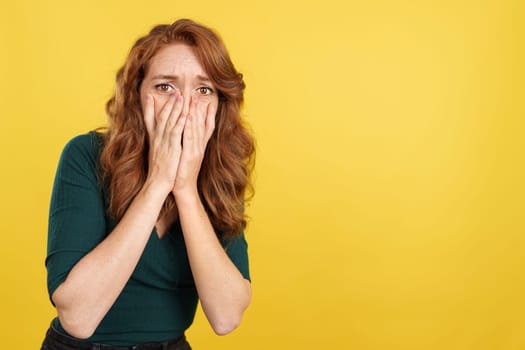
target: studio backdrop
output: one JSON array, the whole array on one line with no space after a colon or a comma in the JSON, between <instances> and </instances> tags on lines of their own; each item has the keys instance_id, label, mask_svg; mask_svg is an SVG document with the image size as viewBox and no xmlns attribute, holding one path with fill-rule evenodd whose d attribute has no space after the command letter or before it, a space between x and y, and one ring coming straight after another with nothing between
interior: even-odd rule
<instances>
[{"instance_id":1,"label":"studio backdrop","mask_svg":"<svg viewBox=\"0 0 525 350\"><path fill-rule=\"evenodd\" d=\"M254 298L239 329L225 337L215 336L200 309L187 336L195 349L341 349L514 350L525 348L525 164L524 160L525 2L508 0L239 1L98 1L44 1L16 0L0 5L0 120L1 202L0 287L2 348L11 349L38 349L55 311L47 295L45 265L48 209L52 184L60 152L70 138L106 124L104 105L113 92L115 75L134 41L156 24L188 17L216 29L225 41L236 67L243 73L247 86L243 116L257 139L254 199L245 206L250 218L247 231Z\"/></svg>"}]
</instances>

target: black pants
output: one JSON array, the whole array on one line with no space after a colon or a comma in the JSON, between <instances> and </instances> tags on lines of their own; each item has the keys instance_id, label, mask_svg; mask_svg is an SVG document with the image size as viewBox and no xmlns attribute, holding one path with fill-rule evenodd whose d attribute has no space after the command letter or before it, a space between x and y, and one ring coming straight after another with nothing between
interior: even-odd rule
<instances>
[{"instance_id":1,"label":"black pants","mask_svg":"<svg viewBox=\"0 0 525 350\"><path fill-rule=\"evenodd\" d=\"M192 350L184 335L175 340L156 343L145 343L129 346L116 346L104 344L87 342L76 339L62 334L57 331L51 326L48 331L42 345L41 350Z\"/></svg>"}]
</instances>

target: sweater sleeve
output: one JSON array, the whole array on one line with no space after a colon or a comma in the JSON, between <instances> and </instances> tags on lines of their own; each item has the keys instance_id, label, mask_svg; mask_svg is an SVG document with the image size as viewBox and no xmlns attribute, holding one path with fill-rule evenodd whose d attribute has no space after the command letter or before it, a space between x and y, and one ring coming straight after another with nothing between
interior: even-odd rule
<instances>
[{"instance_id":1,"label":"sweater sleeve","mask_svg":"<svg viewBox=\"0 0 525 350\"><path fill-rule=\"evenodd\" d=\"M47 256L45 262L47 270L47 285L50 298L56 289L66 278L70 271L80 259L94 248L105 238L106 232L105 211L103 193L97 179L97 163L99 148L95 132L75 137L67 143L62 152L56 173L52 192L49 215Z\"/></svg>"}]
</instances>

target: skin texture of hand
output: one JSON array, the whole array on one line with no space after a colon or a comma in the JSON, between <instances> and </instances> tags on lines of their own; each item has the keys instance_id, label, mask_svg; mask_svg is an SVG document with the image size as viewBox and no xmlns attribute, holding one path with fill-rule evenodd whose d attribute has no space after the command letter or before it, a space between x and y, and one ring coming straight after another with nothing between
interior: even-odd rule
<instances>
[{"instance_id":1,"label":"skin texture of hand","mask_svg":"<svg viewBox=\"0 0 525 350\"><path fill-rule=\"evenodd\" d=\"M191 100L188 115L184 117L185 121L183 136L183 140L182 153L176 177L172 191L176 198L180 194L187 192L197 193L197 181L200 169L208 142L212 135L215 127L216 106L209 101L198 97L192 97Z\"/></svg>"},{"instance_id":2,"label":"skin texture of hand","mask_svg":"<svg viewBox=\"0 0 525 350\"><path fill-rule=\"evenodd\" d=\"M163 106L157 106L154 98L150 95L147 96L144 106L144 119L149 138L149 160L148 158L149 169L148 178L165 185L167 189L172 187L176 177L182 152L182 147L181 143L186 117L181 112L183 108L183 98L178 93L174 93L167 100ZM156 109L160 109L159 113L155 113Z\"/></svg>"}]
</instances>

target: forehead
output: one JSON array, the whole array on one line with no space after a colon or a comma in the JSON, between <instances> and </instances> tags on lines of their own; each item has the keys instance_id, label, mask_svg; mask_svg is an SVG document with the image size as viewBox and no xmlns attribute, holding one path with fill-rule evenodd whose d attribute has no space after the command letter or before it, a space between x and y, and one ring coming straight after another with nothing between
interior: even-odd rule
<instances>
[{"instance_id":1,"label":"forehead","mask_svg":"<svg viewBox=\"0 0 525 350\"><path fill-rule=\"evenodd\" d=\"M195 75L207 75L195 54L191 46L183 43L173 43L161 49L153 56L148 65L147 74L183 74L183 73Z\"/></svg>"}]
</instances>

